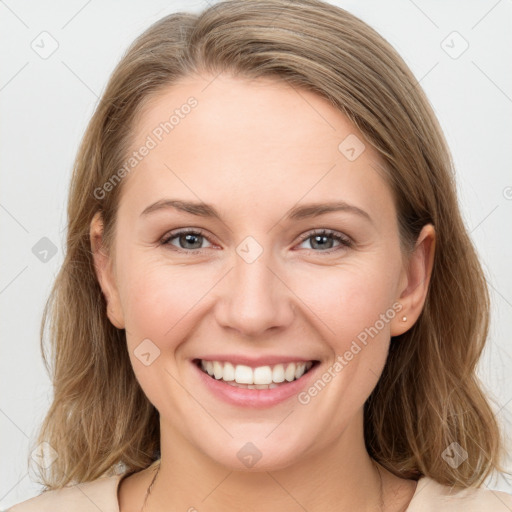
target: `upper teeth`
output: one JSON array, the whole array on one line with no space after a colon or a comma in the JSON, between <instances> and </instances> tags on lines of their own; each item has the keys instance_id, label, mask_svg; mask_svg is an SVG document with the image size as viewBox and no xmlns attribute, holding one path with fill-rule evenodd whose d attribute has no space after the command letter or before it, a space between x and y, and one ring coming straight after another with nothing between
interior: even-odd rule
<instances>
[{"instance_id":1,"label":"upper teeth","mask_svg":"<svg viewBox=\"0 0 512 512\"><path fill-rule=\"evenodd\" d=\"M254 368L244 365L234 365L229 362L209 361L201 360L201 366L209 375L213 376L217 379L221 379L225 381L234 381L241 384L267 384L284 382L285 380L290 382L301 377L313 365L313 361L282 364L277 364L273 366L262 366Z\"/></svg>"}]
</instances>

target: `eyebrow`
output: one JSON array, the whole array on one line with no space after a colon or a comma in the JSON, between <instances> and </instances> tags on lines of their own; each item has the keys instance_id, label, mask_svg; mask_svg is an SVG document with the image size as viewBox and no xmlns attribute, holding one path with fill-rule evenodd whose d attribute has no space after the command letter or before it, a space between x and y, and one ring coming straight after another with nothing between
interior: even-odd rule
<instances>
[{"instance_id":1,"label":"eyebrow","mask_svg":"<svg viewBox=\"0 0 512 512\"><path fill-rule=\"evenodd\" d=\"M325 214L340 211L355 214L373 223L373 220L367 212L356 206L343 201L320 203L310 203L300 206L296 206L289 210L285 216L286 220L299 220L316 217ZM145 208L141 215L143 217L155 212L168 209L173 209L201 217L214 218L222 221L222 218L218 211L211 205L201 202L195 202L171 199L162 199L152 204Z\"/></svg>"}]
</instances>

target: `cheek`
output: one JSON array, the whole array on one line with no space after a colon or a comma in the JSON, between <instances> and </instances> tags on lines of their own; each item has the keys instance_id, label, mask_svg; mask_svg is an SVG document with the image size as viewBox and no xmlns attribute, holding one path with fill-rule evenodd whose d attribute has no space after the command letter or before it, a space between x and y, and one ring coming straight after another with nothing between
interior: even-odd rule
<instances>
[{"instance_id":1,"label":"cheek","mask_svg":"<svg viewBox=\"0 0 512 512\"><path fill-rule=\"evenodd\" d=\"M330 268L325 266L311 267L306 270L300 266L283 272L283 277L294 293L283 296L283 300L299 304L298 322L307 322L317 327L322 336L337 353L346 351L354 338L364 338L365 331L376 325L381 338L389 335L389 323L377 322L381 316L392 309L399 270L398 265L384 264L382 255L357 259ZM131 345L139 343L146 337L168 350L187 336L186 330L191 328L190 322L200 309L205 315L204 306L208 302L207 294L222 273L215 272L211 266L199 265L192 270L190 266L166 265L161 260L153 261L149 258L133 259L125 262L122 269L124 286L121 293L127 334ZM309 345L317 337L313 332L311 338L304 342Z\"/></svg>"},{"instance_id":2,"label":"cheek","mask_svg":"<svg viewBox=\"0 0 512 512\"><path fill-rule=\"evenodd\" d=\"M309 335L300 337L298 344L302 343L308 352L314 342L322 355L330 354L333 364L337 361L339 370L334 369L336 376L323 396L322 403L339 403L340 422L344 411L359 409L375 385L385 362L389 345L390 313L395 313L392 306L396 298L394 294L399 271L398 265L382 262L391 261L381 254L342 263L337 266L296 266L283 269L282 277L293 293L284 288L282 299L297 305L296 315L290 329L305 327ZM136 376L148 397L157 406L175 400L164 392L171 376L181 377L180 348L213 313L213 300L208 300L208 293L223 274L222 268L215 270L209 265L187 266L172 265L142 257L138 260L134 258L124 263L122 299L129 353ZM150 359L159 350L163 357L156 357L148 368L141 359L139 346L148 339L154 346L146 342Z\"/></svg>"},{"instance_id":3,"label":"cheek","mask_svg":"<svg viewBox=\"0 0 512 512\"><path fill-rule=\"evenodd\" d=\"M126 328L127 346L133 369L137 379L148 398L159 411L163 411L167 407L176 408L190 402L182 393L180 386L176 386L176 382L182 380L179 352L181 346L191 335L197 325L196 308L200 308L201 297L211 286L205 287L206 277L175 266L168 266L146 260L143 264L133 266L126 274L128 286L123 290L123 306Z\"/></svg>"},{"instance_id":4,"label":"cheek","mask_svg":"<svg viewBox=\"0 0 512 512\"><path fill-rule=\"evenodd\" d=\"M129 288L124 291L123 309L125 314L127 330L137 335L160 340L166 339L167 344L177 338L176 334L180 329L187 314L191 312L205 291L206 278L201 273L191 272L185 268L181 269L177 266L167 267L161 263L155 264L146 262L138 267L142 269L139 273L135 268L131 275Z\"/></svg>"},{"instance_id":5,"label":"cheek","mask_svg":"<svg viewBox=\"0 0 512 512\"><path fill-rule=\"evenodd\" d=\"M297 294L314 313L311 317L329 350L331 362L325 367L330 373L320 380L326 383L327 393L322 392L324 404L336 405L341 420L347 410L353 411L360 408L375 386L385 364L389 347L391 322L397 315L400 308L396 295L396 283L399 277L400 268L397 263L388 264L382 263L386 259L382 257L374 259L329 269L317 269L307 282L296 281ZM316 387L322 390L322 382Z\"/></svg>"},{"instance_id":6,"label":"cheek","mask_svg":"<svg viewBox=\"0 0 512 512\"><path fill-rule=\"evenodd\" d=\"M323 323L325 328L323 330L331 341L332 347L341 350L362 332L376 324L385 338L389 334L390 320L396 313L392 306L396 301L396 287L400 272L399 265L395 263L389 264L382 263L385 259L381 256L328 268L319 268L309 273L307 279L299 279L297 275L293 289L301 299L317 317L316 324ZM387 316L384 325L379 320L383 314Z\"/></svg>"}]
</instances>

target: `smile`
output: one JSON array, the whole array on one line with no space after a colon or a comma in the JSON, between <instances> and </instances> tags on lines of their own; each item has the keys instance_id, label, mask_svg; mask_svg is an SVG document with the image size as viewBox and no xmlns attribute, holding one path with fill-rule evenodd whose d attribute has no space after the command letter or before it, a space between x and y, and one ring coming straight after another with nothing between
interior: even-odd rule
<instances>
[{"instance_id":1,"label":"smile","mask_svg":"<svg viewBox=\"0 0 512 512\"><path fill-rule=\"evenodd\" d=\"M218 380L235 387L250 389L273 389L285 384L299 379L310 370L317 361L300 361L253 367L241 364L236 364L226 361L208 360L200 359L195 361L198 367L205 373L214 379Z\"/></svg>"}]
</instances>

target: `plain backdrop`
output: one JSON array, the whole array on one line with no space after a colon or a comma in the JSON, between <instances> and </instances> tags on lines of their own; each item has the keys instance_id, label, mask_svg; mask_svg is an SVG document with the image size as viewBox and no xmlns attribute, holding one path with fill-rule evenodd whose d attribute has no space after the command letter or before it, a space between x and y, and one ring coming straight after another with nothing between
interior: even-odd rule
<instances>
[{"instance_id":1,"label":"plain backdrop","mask_svg":"<svg viewBox=\"0 0 512 512\"><path fill-rule=\"evenodd\" d=\"M27 469L29 446L50 402L52 389L43 365L39 347L39 330L43 306L63 258L68 183L77 147L112 70L132 40L160 17L179 10L198 12L209 5L204 1L131 0L126 2L73 0L48 2L0 0L0 73L1 145L0 224L1 228L0 301L2 329L0 368L1 389L0 412L0 510L38 494L40 486L32 482ZM480 377L496 401L495 409L506 434L510 438L512 410L512 228L512 3L508 0L435 1L415 0L372 1L342 0L332 2L357 15L380 32L402 55L428 96L444 130L456 164L459 195L464 217L483 262L492 296L492 324L489 342L479 368ZM490 488L511 491L510 479L500 475L486 483ZM51 248L42 258L40 247Z\"/></svg>"}]
</instances>

